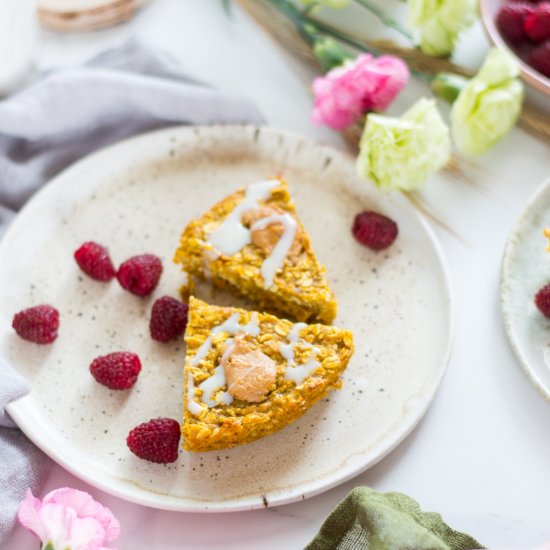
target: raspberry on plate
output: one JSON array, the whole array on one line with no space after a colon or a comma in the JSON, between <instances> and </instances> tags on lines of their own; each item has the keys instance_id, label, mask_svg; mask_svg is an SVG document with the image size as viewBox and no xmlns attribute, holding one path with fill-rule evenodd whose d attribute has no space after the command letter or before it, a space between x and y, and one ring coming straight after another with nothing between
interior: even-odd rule
<instances>
[{"instance_id":1,"label":"raspberry on plate","mask_svg":"<svg viewBox=\"0 0 550 550\"><path fill-rule=\"evenodd\" d=\"M365 246L374 250L381 250L389 247L395 240L398 234L398 226L394 221L387 217L375 212L369 211L364 211L356 216L353 223L352 232L357 241Z\"/></svg>"},{"instance_id":2,"label":"raspberry on plate","mask_svg":"<svg viewBox=\"0 0 550 550\"><path fill-rule=\"evenodd\" d=\"M550 78L550 39L548 41L537 47L531 52L529 59L529 63L539 72L549 78Z\"/></svg>"},{"instance_id":3,"label":"raspberry on plate","mask_svg":"<svg viewBox=\"0 0 550 550\"><path fill-rule=\"evenodd\" d=\"M550 39L550 2L542 2L536 6L533 12L525 18L524 27L525 32L529 37L530 39L537 43L540 43Z\"/></svg>"},{"instance_id":4,"label":"raspberry on plate","mask_svg":"<svg viewBox=\"0 0 550 550\"><path fill-rule=\"evenodd\" d=\"M535 296L534 300L536 305L539 310L545 317L550 318L550 284L547 284L538 291Z\"/></svg>"},{"instance_id":5,"label":"raspberry on plate","mask_svg":"<svg viewBox=\"0 0 550 550\"><path fill-rule=\"evenodd\" d=\"M524 27L526 18L534 12L534 6L524 3L519 2L517 3L511 3L507 4L500 9L497 15L496 21L496 25L499 31L506 41L512 44L519 45L528 39Z\"/></svg>"},{"instance_id":6,"label":"raspberry on plate","mask_svg":"<svg viewBox=\"0 0 550 550\"><path fill-rule=\"evenodd\" d=\"M20 337L26 340L39 344L51 344L57 337L59 325L59 311L50 305L40 305L29 308L15 314L12 321L12 326Z\"/></svg>"},{"instance_id":7,"label":"raspberry on plate","mask_svg":"<svg viewBox=\"0 0 550 550\"><path fill-rule=\"evenodd\" d=\"M109 255L108 249L101 245L93 241L89 241L80 246L74 253L74 257L81 270L94 280L105 282L109 281L115 276L116 272Z\"/></svg>"},{"instance_id":8,"label":"raspberry on plate","mask_svg":"<svg viewBox=\"0 0 550 550\"><path fill-rule=\"evenodd\" d=\"M107 355L98 357L94 359L90 366L90 371L95 380L108 388L116 390L125 390L131 388L135 383L141 369L141 363L139 358L136 354L129 352L115 352Z\"/></svg>"},{"instance_id":9,"label":"raspberry on plate","mask_svg":"<svg viewBox=\"0 0 550 550\"><path fill-rule=\"evenodd\" d=\"M150 254L144 254L132 257L121 264L116 275L119 282L123 288L136 295L141 296L145 296L149 294L154 290L158 283L163 269L161 261L157 256Z\"/></svg>"},{"instance_id":10,"label":"raspberry on plate","mask_svg":"<svg viewBox=\"0 0 550 550\"><path fill-rule=\"evenodd\" d=\"M155 301L152 310L150 322L150 334L153 339L164 343L179 338L184 332L187 324L188 312L188 306L180 301L168 296L164 296Z\"/></svg>"},{"instance_id":11,"label":"raspberry on plate","mask_svg":"<svg viewBox=\"0 0 550 550\"><path fill-rule=\"evenodd\" d=\"M157 418L141 424L131 430L127 437L127 444L130 450L138 457L155 463L168 463L175 462L178 457L179 442L181 434L180 425L176 420L168 418Z\"/></svg>"}]
</instances>

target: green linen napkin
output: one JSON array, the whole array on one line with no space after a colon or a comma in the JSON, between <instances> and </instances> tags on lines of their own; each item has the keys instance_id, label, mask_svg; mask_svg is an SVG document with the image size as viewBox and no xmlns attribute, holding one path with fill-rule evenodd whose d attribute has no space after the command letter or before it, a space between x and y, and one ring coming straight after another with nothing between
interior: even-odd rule
<instances>
[{"instance_id":1,"label":"green linen napkin","mask_svg":"<svg viewBox=\"0 0 550 550\"><path fill-rule=\"evenodd\" d=\"M367 487L358 487L349 493L325 521L318 534L304 550L467 550L483 548L477 541L468 535L451 529L437 513L422 512L418 504L412 498L400 493L380 493Z\"/></svg>"}]
</instances>

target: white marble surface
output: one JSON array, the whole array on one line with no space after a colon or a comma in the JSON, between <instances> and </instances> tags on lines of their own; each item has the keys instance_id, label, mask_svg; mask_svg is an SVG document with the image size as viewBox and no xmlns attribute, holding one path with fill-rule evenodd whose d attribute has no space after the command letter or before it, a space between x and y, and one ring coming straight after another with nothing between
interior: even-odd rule
<instances>
[{"instance_id":1,"label":"white marble surface","mask_svg":"<svg viewBox=\"0 0 550 550\"><path fill-rule=\"evenodd\" d=\"M550 406L531 386L516 363L505 338L498 301L498 284L501 255L508 231L530 194L550 173L549 148L517 129L507 140L476 162L475 174L479 187L475 188L442 175L430 182L423 193L432 208L460 235L459 239L434 224L449 262L455 299L456 335L450 366L432 406L416 430L389 456L358 478L307 501L268 510L216 515L163 512L131 504L96 490L54 465L42 493L66 485L86 490L112 509L123 525L119 549L298 549L310 540L330 510L355 486L365 483L381 491L402 491L417 499L424 509L440 512L453 527L467 531L491 548L528 548L550 539ZM216 0L155 0L129 24L97 33L64 36L43 32L39 60L41 68L77 64L94 53L136 35L175 54L189 71L223 89L255 100L270 124L341 146L339 139L328 131L315 128L309 122L310 99L306 89L311 73L278 48L237 9L229 21ZM486 46L480 28L473 30L460 46L460 58L475 64ZM4 550L36 550L36 540L19 527ZM392 109L397 112L425 90L413 83Z\"/></svg>"}]
</instances>

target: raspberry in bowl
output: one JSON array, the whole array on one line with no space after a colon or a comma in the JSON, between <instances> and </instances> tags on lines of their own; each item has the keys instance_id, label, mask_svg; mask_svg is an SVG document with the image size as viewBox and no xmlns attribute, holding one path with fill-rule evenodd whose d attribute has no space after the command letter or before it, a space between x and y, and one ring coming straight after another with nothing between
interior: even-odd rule
<instances>
[{"instance_id":1,"label":"raspberry in bowl","mask_svg":"<svg viewBox=\"0 0 550 550\"><path fill-rule=\"evenodd\" d=\"M483 23L491 41L497 46L507 50L512 53L519 65L522 78L525 82L544 94L550 97L550 0L481 0L480 4Z\"/></svg>"}]
</instances>

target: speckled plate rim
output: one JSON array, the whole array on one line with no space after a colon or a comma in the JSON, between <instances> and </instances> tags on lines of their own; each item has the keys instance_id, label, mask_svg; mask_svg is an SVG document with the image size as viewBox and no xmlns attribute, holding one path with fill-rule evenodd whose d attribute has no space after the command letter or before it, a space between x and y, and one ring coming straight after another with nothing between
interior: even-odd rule
<instances>
[{"instance_id":1,"label":"speckled plate rim","mask_svg":"<svg viewBox=\"0 0 550 550\"><path fill-rule=\"evenodd\" d=\"M515 222L507 239L503 255L500 278L500 299L503 322L510 346L527 378L546 400L550 403L550 387L548 387L541 381L532 365L521 349L521 341L516 333L514 329L513 317L511 309L511 301L507 283L511 277L513 272L513 264L516 241L519 241L518 236L523 226L532 215L542 195L550 191L550 179L548 179L536 189L527 202L525 207L520 215Z\"/></svg>"},{"instance_id":2,"label":"speckled plate rim","mask_svg":"<svg viewBox=\"0 0 550 550\"><path fill-rule=\"evenodd\" d=\"M444 299L442 303L446 309L447 339L436 373L424 387L422 396L397 427L392 426L391 433L382 434L383 442L374 450L348 457L341 469L331 475L303 483L289 489L244 497L237 501L223 500L215 503L196 500L190 505L188 500L144 489L128 480L117 478L88 462L84 469L80 464L71 462L48 434L47 427L35 422L40 420L27 396L6 406L9 414L29 439L58 464L77 477L93 486L122 499L149 507L172 511L195 512L235 512L282 505L306 499L326 491L351 479L376 464L398 446L412 431L424 417L444 376L450 357L454 333L454 316L449 271L442 249L432 229L419 212L403 201L404 208L409 208L432 249L437 260L432 267L438 270ZM12 234L16 234L23 226L26 218L39 208L43 198L58 191L78 171L101 162L103 153L119 147L126 147L154 139L162 139L167 135L177 132L201 133L227 131L231 137L235 131L269 132L283 139L301 140L318 148L320 154L339 155L353 162L352 156L329 145L322 144L291 131L245 125L213 125L172 127L143 134L118 142L85 157L64 170L50 181L32 197L12 223L0 241L0 258Z\"/></svg>"}]
</instances>

